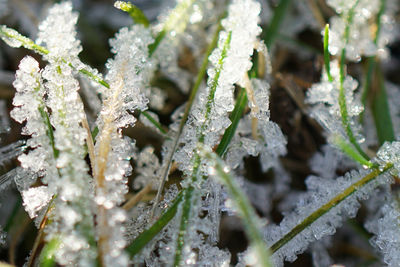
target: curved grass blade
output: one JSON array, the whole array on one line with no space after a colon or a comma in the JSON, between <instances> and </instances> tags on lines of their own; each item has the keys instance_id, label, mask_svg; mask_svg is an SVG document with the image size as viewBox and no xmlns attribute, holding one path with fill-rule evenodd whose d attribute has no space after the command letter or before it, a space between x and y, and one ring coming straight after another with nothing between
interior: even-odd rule
<instances>
[{"instance_id":1,"label":"curved grass blade","mask_svg":"<svg viewBox=\"0 0 400 267\"><path fill-rule=\"evenodd\" d=\"M366 160L358 151L354 149L352 145L350 144L339 135L335 135L330 138L332 143L334 144L343 152L348 156L357 162L366 167L371 168L375 166L372 162Z\"/></svg>"},{"instance_id":2,"label":"curved grass blade","mask_svg":"<svg viewBox=\"0 0 400 267\"><path fill-rule=\"evenodd\" d=\"M161 124L151 116L148 112L144 111L141 111L141 114L147 118L163 135L167 135L167 132Z\"/></svg>"},{"instance_id":3,"label":"curved grass blade","mask_svg":"<svg viewBox=\"0 0 400 267\"><path fill-rule=\"evenodd\" d=\"M269 251L263 239L261 231L261 225L258 220L258 216L255 211L249 200L236 181L228 172L223 161L214 153L206 151L201 151L201 153L213 163L216 173L216 175L219 179L226 187L233 203L238 212L239 216L242 219L244 228L250 242L250 247L254 249L257 261L257 266L272 267L270 260Z\"/></svg>"}]
</instances>

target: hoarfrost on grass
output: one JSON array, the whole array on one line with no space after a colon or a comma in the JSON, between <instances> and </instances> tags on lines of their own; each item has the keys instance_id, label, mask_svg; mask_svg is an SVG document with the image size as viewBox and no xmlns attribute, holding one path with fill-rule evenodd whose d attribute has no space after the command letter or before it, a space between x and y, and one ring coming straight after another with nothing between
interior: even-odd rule
<instances>
[{"instance_id":1,"label":"hoarfrost on grass","mask_svg":"<svg viewBox=\"0 0 400 267\"><path fill-rule=\"evenodd\" d=\"M372 220L368 221L365 226L367 230L375 234L370 240L370 242L379 252L383 254L383 259L385 263L389 266L400 266L400 250L399 252L400 244L400 231L399 227L400 221L400 211L398 195L389 198L387 203L382 206L379 211Z\"/></svg>"},{"instance_id":2,"label":"hoarfrost on grass","mask_svg":"<svg viewBox=\"0 0 400 267\"><path fill-rule=\"evenodd\" d=\"M280 267L284 260L293 261L297 258L297 254L304 252L311 243L322 238L327 235L331 235L335 233L337 227L341 226L344 218L349 217L351 218L355 216L360 206L359 201L367 199L378 186L388 184L392 182L392 178L390 174L384 173L357 190L335 206L290 240L275 252L272 257L274 264ZM271 245L275 243L311 214L323 205L368 174L368 170L361 170L357 171L351 171L344 176L334 179L321 178L316 176L309 176L306 181L308 192L299 198L296 210L285 215L279 226L271 224L264 229L264 237L267 243Z\"/></svg>"},{"instance_id":3,"label":"hoarfrost on grass","mask_svg":"<svg viewBox=\"0 0 400 267\"><path fill-rule=\"evenodd\" d=\"M69 0L61 3L56 4L49 9L46 19L40 23L38 36L36 43L40 45L44 45L49 51L50 54L43 56L50 61L59 60L62 58L69 62L73 62L77 60L78 55L82 50L80 41L76 39L77 32L76 31L76 25L78 18L78 14L72 11L72 4Z\"/></svg>"}]
</instances>

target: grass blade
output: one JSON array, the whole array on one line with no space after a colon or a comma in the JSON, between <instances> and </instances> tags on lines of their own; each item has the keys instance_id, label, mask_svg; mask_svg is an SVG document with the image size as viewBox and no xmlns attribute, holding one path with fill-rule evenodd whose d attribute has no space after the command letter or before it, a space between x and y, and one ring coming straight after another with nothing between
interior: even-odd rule
<instances>
[{"instance_id":1,"label":"grass blade","mask_svg":"<svg viewBox=\"0 0 400 267\"><path fill-rule=\"evenodd\" d=\"M358 152L368 161L369 159L368 155L364 152L358 143L351 128L350 122L348 114L346 101L344 84L345 76L346 45L341 52L340 60L339 83L339 98L338 100L340 109L340 113L343 127L349 139L350 143L354 145ZM350 10L347 16L345 30L344 35L345 45L348 43L350 32L350 25L352 24L354 16L354 11L358 4L360 0L357 0Z\"/></svg>"},{"instance_id":2,"label":"grass blade","mask_svg":"<svg viewBox=\"0 0 400 267\"><path fill-rule=\"evenodd\" d=\"M172 204L160 217L152 226L140 234L130 245L126 247L126 250L131 257L135 256L143 248L164 228L175 215L177 211L178 207L182 200L186 190L182 190L175 199Z\"/></svg>"},{"instance_id":3,"label":"grass blade","mask_svg":"<svg viewBox=\"0 0 400 267\"><path fill-rule=\"evenodd\" d=\"M116 1L113 6L119 9L128 13L135 23L145 25L143 26L147 27L151 24L150 23L148 19L142 11L136 6L129 2L121 1Z\"/></svg>"},{"instance_id":4,"label":"grass blade","mask_svg":"<svg viewBox=\"0 0 400 267\"><path fill-rule=\"evenodd\" d=\"M376 67L376 77L377 81L376 85L376 89L372 98L371 106L373 117L375 124L379 142L380 146L386 141L395 141L395 136L392 123L389 106L387 99L386 89L382 72L378 64Z\"/></svg>"},{"instance_id":5,"label":"grass blade","mask_svg":"<svg viewBox=\"0 0 400 267\"><path fill-rule=\"evenodd\" d=\"M343 152L348 156L363 166L370 168L374 167L374 164L369 161L366 160L358 151L354 149L355 148L339 135L336 135L331 137L331 142L334 144Z\"/></svg>"},{"instance_id":6,"label":"grass blade","mask_svg":"<svg viewBox=\"0 0 400 267\"><path fill-rule=\"evenodd\" d=\"M330 71L330 63L329 44L329 24L326 24L324 34L324 42L323 46L324 50L324 61L325 67L329 82L333 82L333 78Z\"/></svg>"},{"instance_id":7,"label":"grass blade","mask_svg":"<svg viewBox=\"0 0 400 267\"><path fill-rule=\"evenodd\" d=\"M270 49L270 48L276 37L280 26L283 20L285 14L291 2L291 0L281 0L276 8L275 7L274 13L269 26L263 35L263 39L268 49Z\"/></svg>"},{"instance_id":8,"label":"grass blade","mask_svg":"<svg viewBox=\"0 0 400 267\"><path fill-rule=\"evenodd\" d=\"M269 257L270 253L264 241L260 230L261 226L256 213L249 200L235 180L228 172L223 161L214 153L205 151L201 151L201 153L212 162L216 172L216 176L220 179L221 183L225 185L238 213L242 220L246 234L249 237L250 245L253 248L256 255L257 262L256 266L272 267Z\"/></svg>"},{"instance_id":9,"label":"grass blade","mask_svg":"<svg viewBox=\"0 0 400 267\"><path fill-rule=\"evenodd\" d=\"M239 122L247 105L247 99L246 90L243 88L241 88L239 95L236 101L235 107L230 116L230 120L232 121L232 124L226 129L222 138L216 150L216 153L222 158L225 153L227 148L233 137Z\"/></svg>"}]
</instances>

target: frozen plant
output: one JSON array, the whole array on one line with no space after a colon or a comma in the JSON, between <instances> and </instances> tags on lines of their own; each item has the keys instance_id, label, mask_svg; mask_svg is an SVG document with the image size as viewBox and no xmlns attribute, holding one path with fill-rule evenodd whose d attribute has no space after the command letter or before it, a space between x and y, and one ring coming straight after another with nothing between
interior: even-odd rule
<instances>
[{"instance_id":1,"label":"frozen plant","mask_svg":"<svg viewBox=\"0 0 400 267\"><path fill-rule=\"evenodd\" d=\"M23 48L42 56L25 55L19 63L14 82L10 81L10 66L2 63L0 98L0 139L4 145L0 150L0 191L4 197L0 203L0 245L9 251L11 265L24 264L19 258L27 258L26 266L234 266L283 266L285 261L295 261L298 256L310 252L314 265L321 266L344 262L353 265L366 263L349 252L346 258L331 252L343 234L349 242L356 242L358 232L369 236L361 255L376 253L372 260L397 267L400 258L398 234L400 213L397 184L400 167L400 148L397 101L398 87L389 72L397 64L388 45L398 38L396 0L333 0L321 1L209 0L179 0L167 10L148 10L151 0L137 6L130 2L116 1L109 11L114 17L95 24L105 24L104 35L111 30L116 33L108 42L112 57L106 60L102 71L83 62L101 62L105 47L102 34L92 32L85 1L66 1L46 6L21 1L0 1L0 27L1 47ZM25 245L34 243L28 256L16 249L27 224L32 219L37 229L35 240L23 241ZM323 51L319 50L299 36L310 31L322 34ZM240 237L225 245L230 231L244 231L248 242L239 244ZM315 75L305 75L310 53L320 81L315 83ZM22 20L32 19L28 37L6 24L23 30ZM0 55L6 59L18 58L17 50L6 48ZM16 125L9 116L22 126L20 141L15 139ZM350 233L339 229L350 222L358 230ZM156 19L148 20L148 13L159 13ZM366 212L366 216L357 216L359 208ZM8 11L17 7L18 15L1 10ZM11 82L14 90L12 104L10 94ZM117 23L125 25L116 30Z\"/></svg>"}]
</instances>

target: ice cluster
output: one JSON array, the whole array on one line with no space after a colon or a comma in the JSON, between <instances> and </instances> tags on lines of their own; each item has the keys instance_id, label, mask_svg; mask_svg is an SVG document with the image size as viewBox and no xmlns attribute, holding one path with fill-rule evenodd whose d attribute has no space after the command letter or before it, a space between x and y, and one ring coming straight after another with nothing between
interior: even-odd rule
<instances>
[{"instance_id":1,"label":"ice cluster","mask_svg":"<svg viewBox=\"0 0 400 267\"><path fill-rule=\"evenodd\" d=\"M296 255L304 252L311 243L322 238L327 235L331 235L336 232L336 228L341 226L344 218L351 218L355 216L360 206L359 200L364 200L368 198L377 186L392 182L391 174L385 173L368 182L363 186L357 187L353 194L348 195L343 201L339 202L324 214L276 251L272 256L275 266L282 266L283 260L294 261L297 257ZM326 203L348 188L354 185L368 175L370 171L363 170L351 171L336 179L330 179L313 176L309 176L306 181L308 192L299 198L297 205L294 211L286 214L284 218L279 225L268 224L264 231L264 236L267 243L272 245L292 230L297 225Z\"/></svg>"},{"instance_id":2,"label":"ice cluster","mask_svg":"<svg viewBox=\"0 0 400 267\"><path fill-rule=\"evenodd\" d=\"M78 94L79 85L73 74L71 66L59 59L59 56L77 56L80 50L80 42L75 39L76 34L75 27L77 17L72 11L71 2L64 2L53 6L49 11L48 17L39 26L39 39L47 45L49 49L53 49L48 58L51 63L43 70L39 70L39 65L32 57L25 57L21 62L14 86L18 90L13 102L16 107L11 114L13 118L19 122L27 121L23 133L33 137L26 142L31 149L28 154L24 154L19 157L22 166L42 176L42 181L46 186L27 189L22 192L25 207L31 216L36 216L38 211L45 207L53 194L57 194L55 201L56 207L52 214L55 223L48 230L46 240L62 237L65 243L55 256L60 264L85 263L93 262L96 257L96 252L89 243L94 237L94 231L91 199L92 191L89 185L88 167L84 159L86 155L84 147L87 134L80 124L85 118L82 103ZM35 201L31 200L34 194Z\"/></svg>"},{"instance_id":3,"label":"ice cluster","mask_svg":"<svg viewBox=\"0 0 400 267\"><path fill-rule=\"evenodd\" d=\"M133 126L137 119L132 114L136 109L143 110L147 108L148 100L144 94L154 70L155 62L148 59L148 46L154 41L149 30L141 25L135 25L130 28L122 28L110 42L115 57L107 62L108 71L106 78L111 88L104 88L102 93L103 104L97 124L99 131L96 141L95 151L96 159L94 170L97 186L95 201L100 208L98 229L100 237L106 241L100 244L102 250L107 252L104 261L107 265L124 266L128 265L128 259L123 250L126 244L124 233L125 229L123 225L126 219L126 212L118 206L125 200L124 196L128 191L127 178L131 173L132 168L130 162L134 149L134 142L127 137L123 138L121 132L121 128Z\"/></svg>"},{"instance_id":4,"label":"ice cluster","mask_svg":"<svg viewBox=\"0 0 400 267\"><path fill-rule=\"evenodd\" d=\"M366 223L366 229L376 235L371 238L370 243L383 254L383 261L389 266L400 266L400 231L399 227L400 223L400 209L398 196L396 193L392 193L396 196L390 197L387 203L382 206L374 219Z\"/></svg>"},{"instance_id":5,"label":"ice cluster","mask_svg":"<svg viewBox=\"0 0 400 267\"><path fill-rule=\"evenodd\" d=\"M45 46L49 51L50 54L43 56L50 61L63 59L72 62L76 61L78 55L82 49L80 42L76 37L77 34L76 27L78 16L77 12L72 12L72 3L69 1L65 1L55 5L49 9L46 19L40 23L38 36L36 43Z\"/></svg>"},{"instance_id":6,"label":"ice cluster","mask_svg":"<svg viewBox=\"0 0 400 267\"><path fill-rule=\"evenodd\" d=\"M234 138L231 142L226 153L226 160L230 167L234 169L243 163L243 157L250 155L254 157L259 156L263 172L273 167L279 168L280 163L278 157L286 154L286 146L287 142L281 130L278 125L270 120L269 115L269 83L258 79L251 79L251 85L252 91L249 97L249 106L252 112L240 121Z\"/></svg>"},{"instance_id":7,"label":"ice cluster","mask_svg":"<svg viewBox=\"0 0 400 267\"><path fill-rule=\"evenodd\" d=\"M378 151L375 159L378 164L383 167L389 164L393 164L393 168L391 169L391 173L396 176L399 174L400 170L400 143L399 141L396 141L392 142L385 142Z\"/></svg>"},{"instance_id":8,"label":"ice cluster","mask_svg":"<svg viewBox=\"0 0 400 267\"><path fill-rule=\"evenodd\" d=\"M203 143L209 147L214 147L225 130L231 123L228 117L228 113L233 110L234 103L233 92L235 84L243 84L246 73L252 66L250 57L253 53L253 48L262 29L258 26L259 18L260 6L257 2L251 1L233 1L228 10L228 17L221 22L225 30L220 33L218 46L212 53L209 58L213 66L208 69L208 77L207 87L200 89L199 95L186 124L180 141L183 145L181 149L174 155L175 159L179 164L181 169L190 175L193 165L191 161L198 142Z\"/></svg>"},{"instance_id":9,"label":"ice cluster","mask_svg":"<svg viewBox=\"0 0 400 267\"><path fill-rule=\"evenodd\" d=\"M21 163L22 167L27 168L34 172L36 172L43 176L47 175L51 177L58 177L52 146L47 135L47 125L44 117L40 110L47 111L47 109L43 99L46 92L39 67L39 63L31 57L27 56L20 62L19 69L16 74L16 79L13 84L17 92L13 100L13 104L15 107L11 112L11 117L20 123L27 121L21 133L33 136L27 142L27 146L33 148L27 154L23 154L18 158Z\"/></svg>"},{"instance_id":10,"label":"ice cluster","mask_svg":"<svg viewBox=\"0 0 400 267\"><path fill-rule=\"evenodd\" d=\"M224 256L219 258L218 264L227 264L230 255L221 251L215 246L218 238L215 225L219 224L222 195L221 187L211 180L203 183L201 176L208 172L197 150L199 142L210 149L216 145L220 137L231 122L228 117L228 113L233 110L234 101L233 92L235 84L243 84L246 73L252 66L250 59L256 42L261 30L258 25L259 19L260 6L256 1L238 0L229 5L227 18L222 21L224 30L220 33L218 46L212 53L209 58L212 65L208 70L208 81L206 87L201 87L179 142L180 146L174 157L179 167L188 177L182 184L185 188L194 187L193 194L185 201L190 201L190 221L184 238L185 242L183 246L181 262L187 265L207 264L210 254ZM176 238L170 237L171 243L168 247L176 247Z\"/></svg>"},{"instance_id":11,"label":"ice cluster","mask_svg":"<svg viewBox=\"0 0 400 267\"><path fill-rule=\"evenodd\" d=\"M329 50L332 55L339 55L344 47L346 50L346 58L353 61L360 61L362 56L372 56L376 55L383 56L387 56L387 52L384 47L398 34L394 28L394 16L396 8L396 1L392 0L385 1L373 0L353 0L349 1L341 0L328 0L327 3L341 16L333 16L330 21L330 27ZM382 7L384 12L380 15L381 25L379 31L373 34L380 34L376 37L371 34L370 23L371 19L376 18L379 14ZM348 41L344 37L346 33L348 27Z\"/></svg>"},{"instance_id":12,"label":"ice cluster","mask_svg":"<svg viewBox=\"0 0 400 267\"><path fill-rule=\"evenodd\" d=\"M343 138L347 139L346 131L342 125L342 121L341 110L339 104L339 91L340 84L339 65L338 61L334 60L330 63L330 72L333 78L332 82L329 81L326 72L323 72L321 82L313 84L311 88L307 91L306 98L306 102L312 105L310 112L310 115L318 121L321 126L323 126L329 135L335 134L343 136ZM347 111L351 127L357 139L361 144L364 140L364 138L360 133L360 126L356 119L359 114L364 110L360 100L360 95L356 91L358 87L358 82L349 75L346 75L343 82Z\"/></svg>"}]
</instances>

